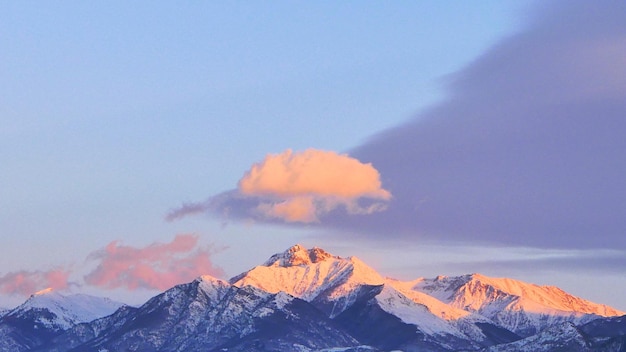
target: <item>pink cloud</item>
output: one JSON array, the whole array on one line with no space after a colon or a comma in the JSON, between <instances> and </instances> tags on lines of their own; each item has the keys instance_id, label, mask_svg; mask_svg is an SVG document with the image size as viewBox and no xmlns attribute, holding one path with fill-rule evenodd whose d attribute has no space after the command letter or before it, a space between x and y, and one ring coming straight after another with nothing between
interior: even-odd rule
<instances>
[{"instance_id":1,"label":"pink cloud","mask_svg":"<svg viewBox=\"0 0 626 352\"><path fill-rule=\"evenodd\" d=\"M302 152L294 152L287 150L280 154L269 154L262 162L254 164L238 183L239 192L246 196L260 196L274 199L262 203L255 209L266 217L277 218L290 222L317 222L318 216L343 205L350 214L366 214L385 209L384 205L381 201L391 200L391 193L382 188L379 172L370 164L365 164L354 158L331 151L309 149ZM380 201L373 206L366 208L360 207L357 201L362 198Z\"/></svg>"},{"instance_id":2,"label":"pink cloud","mask_svg":"<svg viewBox=\"0 0 626 352\"><path fill-rule=\"evenodd\" d=\"M17 271L8 273L0 277L0 292L7 294L14 294L29 295L46 288L52 288L56 290L64 289L68 287L68 282L69 272L62 269L55 269L47 271Z\"/></svg>"},{"instance_id":3,"label":"pink cloud","mask_svg":"<svg viewBox=\"0 0 626 352\"><path fill-rule=\"evenodd\" d=\"M142 288L164 290L181 283L190 281L199 276L205 274L219 276L223 275L223 270L213 264L211 258L215 251L212 247L198 247L198 237L193 235L177 235L170 243L154 243L142 248L138 248L122 245L116 241L110 243L102 250L93 253L88 257L99 262L98 266L91 272L85 276L85 283L104 288L113 289L123 287L131 290Z\"/></svg>"},{"instance_id":4,"label":"pink cloud","mask_svg":"<svg viewBox=\"0 0 626 352\"><path fill-rule=\"evenodd\" d=\"M325 151L313 149L309 149L302 152L294 152L287 150L280 154L269 154L262 162L254 164L239 182L239 189L243 194L252 195L302 196L306 195L327 196L346 198L354 198L365 197L388 200L392 195L382 188L378 171L370 164L363 164L358 160L343 154L338 154L332 151Z\"/></svg>"},{"instance_id":5,"label":"pink cloud","mask_svg":"<svg viewBox=\"0 0 626 352\"><path fill-rule=\"evenodd\" d=\"M267 216L274 218L279 218L289 222L303 222L305 223L317 221L316 208L312 197L306 196L302 196L300 197L293 197L287 200L277 203L262 203L257 208L258 211Z\"/></svg>"}]
</instances>

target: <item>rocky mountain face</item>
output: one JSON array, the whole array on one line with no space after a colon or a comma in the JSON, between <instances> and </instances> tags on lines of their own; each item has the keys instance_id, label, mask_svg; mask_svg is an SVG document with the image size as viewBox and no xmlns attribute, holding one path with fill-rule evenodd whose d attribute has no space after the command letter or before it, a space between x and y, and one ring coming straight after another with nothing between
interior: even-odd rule
<instances>
[{"instance_id":1,"label":"rocky mountain face","mask_svg":"<svg viewBox=\"0 0 626 352\"><path fill-rule=\"evenodd\" d=\"M190 283L179 285L154 297L140 307L119 306L87 314L75 315L77 309L62 311L51 300L45 304L35 305L29 302L5 314L0 323L0 351L340 351L624 351L626 344L626 318L623 312L573 296L555 287L539 286L515 280L490 278L479 274L400 281L383 277L356 257L343 258L332 255L319 248L308 249L298 245L272 256L264 263L225 282L205 275Z\"/></svg>"}]
</instances>

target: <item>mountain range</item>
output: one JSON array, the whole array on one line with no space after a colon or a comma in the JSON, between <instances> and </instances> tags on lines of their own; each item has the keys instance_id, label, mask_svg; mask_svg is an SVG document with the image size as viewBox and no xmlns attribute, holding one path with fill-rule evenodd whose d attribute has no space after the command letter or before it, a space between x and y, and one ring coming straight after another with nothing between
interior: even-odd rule
<instances>
[{"instance_id":1,"label":"mountain range","mask_svg":"<svg viewBox=\"0 0 626 352\"><path fill-rule=\"evenodd\" d=\"M0 313L0 351L250 351L578 351L626 351L626 313L573 296L556 287L536 285L506 278L491 278L480 274L401 281L384 277L356 257L341 258L320 249L297 245L274 255L264 263L226 281L209 276L202 276L189 283L178 285L152 298L137 308L107 299L83 295L63 295L55 291L38 292L17 308Z\"/></svg>"}]
</instances>

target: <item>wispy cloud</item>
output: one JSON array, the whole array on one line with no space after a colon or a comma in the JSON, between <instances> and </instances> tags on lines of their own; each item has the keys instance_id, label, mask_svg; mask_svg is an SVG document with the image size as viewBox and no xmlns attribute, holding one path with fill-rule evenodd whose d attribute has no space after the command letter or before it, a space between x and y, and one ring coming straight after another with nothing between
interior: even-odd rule
<instances>
[{"instance_id":1,"label":"wispy cloud","mask_svg":"<svg viewBox=\"0 0 626 352\"><path fill-rule=\"evenodd\" d=\"M172 221L177 220L184 217L188 215L200 214L206 212L208 205L204 203L184 203L183 205L176 209L168 213L165 217L166 221Z\"/></svg>"},{"instance_id":2,"label":"wispy cloud","mask_svg":"<svg viewBox=\"0 0 626 352\"><path fill-rule=\"evenodd\" d=\"M68 270L62 269L52 269L54 270L42 271L16 271L7 273L0 277L0 292L6 294L10 294L29 295L37 291L48 288L58 289L57 290L68 288L68 280L70 273Z\"/></svg>"},{"instance_id":3,"label":"wispy cloud","mask_svg":"<svg viewBox=\"0 0 626 352\"><path fill-rule=\"evenodd\" d=\"M85 283L107 289L124 288L132 290L140 288L164 290L177 284L189 281L203 274L209 274L217 276L223 275L223 270L212 263L211 256L216 252L212 246L198 247L198 237L191 235L177 235L170 243L154 243L142 248L121 245L118 241L110 242L104 249L89 254L89 259L98 262L97 268L85 276Z\"/></svg>"}]
</instances>

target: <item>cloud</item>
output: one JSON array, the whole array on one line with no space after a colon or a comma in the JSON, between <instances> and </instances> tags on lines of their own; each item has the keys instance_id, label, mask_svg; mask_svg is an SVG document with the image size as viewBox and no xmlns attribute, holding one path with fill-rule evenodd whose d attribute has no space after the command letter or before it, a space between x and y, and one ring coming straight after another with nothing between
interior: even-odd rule
<instances>
[{"instance_id":1,"label":"cloud","mask_svg":"<svg viewBox=\"0 0 626 352\"><path fill-rule=\"evenodd\" d=\"M385 189L394 194L393 199L371 191L378 188L355 188L355 193L380 195L379 201L364 205L361 201L342 203L348 211L325 211L336 206L332 198L345 186L343 197L349 196L353 180L341 179L348 172L332 174L343 186L325 180L305 188L312 181L304 176L325 178L316 172L323 163L311 163L310 171L299 162L307 159L291 152L270 156L253 168L240 183L240 192L231 191L216 195L200 205L208 212L237 219L249 219L253 208L257 213L256 220L276 223L276 219L294 222L306 222L340 235L428 242L486 244L542 248L601 248L626 249L626 188L623 183L626 172L626 51L626 2L569 0L552 2L540 2L521 32L503 39L461 70L448 76L446 98L403 124L379 133L349 152L362 165L377 166L369 179L379 186L379 174L384 176ZM370 216L354 217L349 214L369 210ZM375 211L377 206L384 206L386 211ZM291 170L307 170L300 174Z\"/></svg>"},{"instance_id":2,"label":"cloud","mask_svg":"<svg viewBox=\"0 0 626 352\"><path fill-rule=\"evenodd\" d=\"M184 217L188 215L204 213L206 210L206 205L202 203L184 203L182 206L168 213L165 218L166 221L174 221Z\"/></svg>"},{"instance_id":3,"label":"cloud","mask_svg":"<svg viewBox=\"0 0 626 352\"><path fill-rule=\"evenodd\" d=\"M242 194L249 195L267 195L285 197L313 195L323 197L336 197L350 199L365 197L388 200L391 196L389 192L381 188L380 176L377 170L370 164L363 164L357 159L330 151L310 149L301 152L294 152L287 150L280 154L269 154L262 162L254 164L239 182L238 187Z\"/></svg>"},{"instance_id":4,"label":"cloud","mask_svg":"<svg viewBox=\"0 0 626 352\"><path fill-rule=\"evenodd\" d=\"M24 271L26 270L10 272L0 277L0 292L6 294L12 294L29 295L43 289L50 288L57 290L66 289L68 285L69 272L64 269L52 269L54 270L42 271Z\"/></svg>"},{"instance_id":5,"label":"cloud","mask_svg":"<svg viewBox=\"0 0 626 352\"><path fill-rule=\"evenodd\" d=\"M123 288L134 290L139 288L165 290L177 284L190 281L199 276L205 274L217 276L223 275L222 269L213 265L211 257L216 251L211 247L198 247L198 236L188 235L177 235L170 243L154 243L142 248L121 245L118 241L110 242L104 249L89 254L89 259L96 261L98 265L95 269L85 276L85 282L90 285L108 289Z\"/></svg>"},{"instance_id":6,"label":"cloud","mask_svg":"<svg viewBox=\"0 0 626 352\"><path fill-rule=\"evenodd\" d=\"M266 220L277 220L292 223L312 223L319 222L321 218L339 208L343 208L348 215L367 214L383 211L392 194L382 187L379 172L369 163L364 163L347 155L329 151L309 149L301 152L286 151L279 154L268 154L263 161L253 165L239 181L237 190L224 193L214 197L203 203L188 203L168 214L165 219L172 220L188 215L206 211L217 213L221 215Z\"/></svg>"},{"instance_id":7,"label":"cloud","mask_svg":"<svg viewBox=\"0 0 626 352\"><path fill-rule=\"evenodd\" d=\"M301 222L308 223L318 221L316 213L317 213L313 197L309 196L297 196L278 203L262 203L257 206L258 211L268 217L273 218L283 219L288 222Z\"/></svg>"},{"instance_id":8,"label":"cloud","mask_svg":"<svg viewBox=\"0 0 626 352\"><path fill-rule=\"evenodd\" d=\"M402 125L382 132L351 151L351 155L377 166L394 197L387 211L356 221L340 214L326 221L327 226L376 236L382 233L397 237L425 240L485 243L551 248L626 248L626 188L623 183L626 172L626 118L626 23L622 16L626 11L626 3L610 1L564 1L541 5L523 32L503 40L466 67L448 78L448 95L445 100Z\"/></svg>"},{"instance_id":9,"label":"cloud","mask_svg":"<svg viewBox=\"0 0 626 352\"><path fill-rule=\"evenodd\" d=\"M262 162L254 164L238 183L239 192L246 196L256 196L275 199L272 201L264 201L256 208L260 213L271 218L278 218L290 222L317 222L319 215L328 213L341 205L345 206L349 213L369 213L366 209L361 208L356 201L360 198L364 198L388 201L392 195L381 186L380 173L370 164L363 164L357 159L330 151L309 149L302 152L294 152L288 150L280 154L269 154Z\"/></svg>"}]
</instances>

